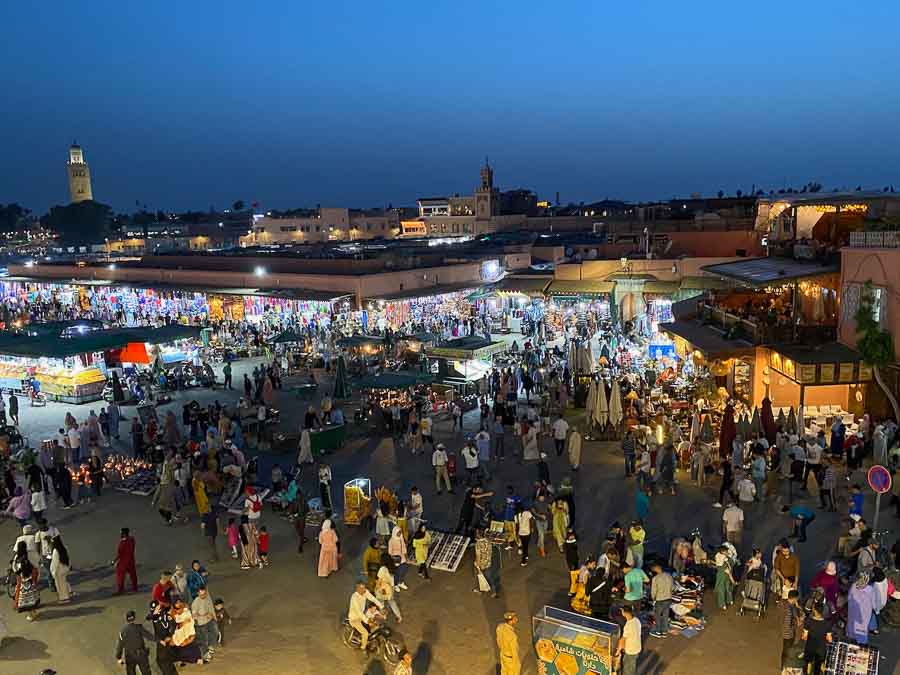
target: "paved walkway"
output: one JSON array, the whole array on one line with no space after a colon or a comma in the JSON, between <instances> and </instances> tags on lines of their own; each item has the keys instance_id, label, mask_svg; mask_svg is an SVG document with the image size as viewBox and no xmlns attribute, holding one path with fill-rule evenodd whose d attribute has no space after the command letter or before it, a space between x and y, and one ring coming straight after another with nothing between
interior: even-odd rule
<instances>
[{"instance_id":1,"label":"paved walkway","mask_svg":"<svg viewBox=\"0 0 900 675\"><path fill-rule=\"evenodd\" d=\"M147 499L109 491L96 503L69 511L50 510L50 518L61 529L77 571L71 577L78 596L70 606L56 606L53 595L45 590L40 620L31 625L11 613L10 602L0 602L0 615L8 623L8 635L0 645L0 674L32 675L51 665L63 675L121 672L112 658L116 635L126 609L146 610L150 587L161 569L206 556L195 513L188 524L167 529ZM272 536L271 568L243 572L230 557L209 565L211 595L225 598L235 623L226 628L226 646L203 671L228 674L305 673L384 674L383 666L343 647L337 629L360 569L359 558L369 534L359 528L340 527L344 556L341 572L322 580L315 573L316 549L312 543L301 557L291 526L267 512L264 517ZM415 675L493 674L495 670L494 626L508 609L518 611L522 619L518 629L526 673L537 672L530 648L530 615L546 603L565 606L568 575L562 556L552 550L523 569L512 556L504 559L502 598L495 600L472 593L471 558L467 557L455 574L435 572L430 583L408 574L409 589L397 597L405 618L398 631L415 655ZM711 593L707 597L708 628L694 639L674 637L662 642L648 637L641 673L734 675L778 672L780 645L778 609L761 621L714 610ZM410 457L389 439L359 436L331 458L336 487L359 475L405 492L415 483L423 493L426 517L437 526L452 527L456 522L462 494L436 496L428 457ZM622 479L622 461L613 444L587 442L582 470L574 475L582 557L598 548L601 536L613 520L633 517L634 483ZM710 543L718 541L720 511L711 509L714 491L683 485L677 496L654 496L647 525L651 548L698 526ZM112 597L113 579L110 566L121 526L130 526L136 537L141 591L137 596ZM789 521L772 506L759 506L749 514L744 551L756 545L769 549L773 540L788 533ZM825 557L838 525L835 516L822 513L811 527L810 541L799 548L806 580ZM22 408L24 433L35 441L55 431L67 408L52 404L43 409ZM500 464L490 488L502 491L509 482L524 492L536 477L536 469L508 459ZM306 404L292 399L286 389L278 394L284 429L295 430ZM896 634L884 633L879 639L891 659L882 665L882 673L891 673L897 656ZM436 430L437 438L456 450L464 438L443 422ZM570 473L565 458L558 458L548 448L554 483ZM198 400L236 401L239 392L197 392ZM0 542L13 543L16 527L0 521ZM254 362L237 362L233 379L238 382ZM475 430L478 421L470 412L466 429ZM195 395L189 392L170 404L178 406ZM85 416L91 405L74 409L77 417ZM294 454L282 456L287 464L294 462ZM344 411L352 418L351 404Z\"/></svg>"}]
</instances>

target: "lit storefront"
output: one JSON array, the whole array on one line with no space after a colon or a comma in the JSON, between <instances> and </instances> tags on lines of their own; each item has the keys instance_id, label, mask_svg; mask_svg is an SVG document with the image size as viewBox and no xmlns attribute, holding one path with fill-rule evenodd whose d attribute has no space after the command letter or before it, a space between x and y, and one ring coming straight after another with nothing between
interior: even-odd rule
<instances>
[{"instance_id":1,"label":"lit storefront","mask_svg":"<svg viewBox=\"0 0 900 675\"><path fill-rule=\"evenodd\" d=\"M472 312L472 306L467 297L481 285L477 282L467 282L462 284L444 285L417 289L367 298L360 314L360 320L363 330L377 330L382 331L388 328L396 332L406 326L427 326L432 319L447 317L462 320L470 316Z\"/></svg>"}]
</instances>

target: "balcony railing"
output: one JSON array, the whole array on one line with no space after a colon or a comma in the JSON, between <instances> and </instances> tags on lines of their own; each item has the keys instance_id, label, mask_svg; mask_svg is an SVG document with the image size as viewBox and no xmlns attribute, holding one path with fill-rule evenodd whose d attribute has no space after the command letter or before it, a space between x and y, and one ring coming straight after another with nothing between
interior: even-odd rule
<instances>
[{"instance_id":1,"label":"balcony railing","mask_svg":"<svg viewBox=\"0 0 900 675\"><path fill-rule=\"evenodd\" d=\"M699 303L698 308L700 317L703 321L718 327L726 332L726 336L744 340L755 345L800 342L812 344L836 340L836 327L825 325L798 326L784 325L771 325L760 319L745 318L708 303Z\"/></svg>"},{"instance_id":2,"label":"balcony railing","mask_svg":"<svg viewBox=\"0 0 900 675\"><path fill-rule=\"evenodd\" d=\"M900 247L900 232L895 231L873 232L858 231L850 233L849 246L853 248L896 248Z\"/></svg>"}]
</instances>

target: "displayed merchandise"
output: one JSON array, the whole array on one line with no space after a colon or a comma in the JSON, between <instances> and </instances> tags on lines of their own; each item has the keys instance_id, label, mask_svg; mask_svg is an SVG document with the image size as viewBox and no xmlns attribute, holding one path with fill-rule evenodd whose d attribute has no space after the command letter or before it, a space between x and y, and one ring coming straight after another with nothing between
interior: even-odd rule
<instances>
[{"instance_id":1,"label":"displayed merchandise","mask_svg":"<svg viewBox=\"0 0 900 675\"><path fill-rule=\"evenodd\" d=\"M455 572L466 552L470 538L460 535L433 530L429 530L432 540L427 561L427 566L438 571Z\"/></svg>"},{"instance_id":2,"label":"displayed merchandise","mask_svg":"<svg viewBox=\"0 0 900 675\"><path fill-rule=\"evenodd\" d=\"M829 645L826 655L825 670L826 675L877 675L879 667L879 651L877 647L858 645L842 641L838 641Z\"/></svg>"}]
</instances>

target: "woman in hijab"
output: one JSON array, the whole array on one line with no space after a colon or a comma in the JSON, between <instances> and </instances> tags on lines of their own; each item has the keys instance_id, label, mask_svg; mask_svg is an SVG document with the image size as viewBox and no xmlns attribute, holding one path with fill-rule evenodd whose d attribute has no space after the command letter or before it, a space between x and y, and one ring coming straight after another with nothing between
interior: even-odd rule
<instances>
[{"instance_id":1,"label":"woman in hijab","mask_svg":"<svg viewBox=\"0 0 900 675\"><path fill-rule=\"evenodd\" d=\"M413 544L416 562L418 566L418 574L428 581L430 578L428 573L427 564L428 554L431 543L431 536L428 532L424 523L419 525L417 530L413 537Z\"/></svg>"},{"instance_id":2,"label":"woman in hijab","mask_svg":"<svg viewBox=\"0 0 900 675\"><path fill-rule=\"evenodd\" d=\"M323 523L318 539L319 539L320 549L318 565L318 577L327 577L333 572L338 571L338 537L332 526L331 520L327 519Z\"/></svg>"},{"instance_id":3,"label":"woman in hijab","mask_svg":"<svg viewBox=\"0 0 900 675\"><path fill-rule=\"evenodd\" d=\"M869 583L870 578L868 573L861 572L848 593L848 614L846 630L848 636L859 644L868 645L869 628L873 617L876 599L874 589Z\"/></svg>"},{"instance_id":4,"label":"woman in hijab","mask_svg":"<svg viewBox=\"0 0 900 675\"><path fill-rule=\"evenodd\" d=\"M52 539L52 553L50 565L50 573L54 580L58 597L59 603L68 603L73 595L70 585L67 579L71 566L69 554L60 536L57 536Z\"/></svg>"},{"instance_id":5,"label":"woman in hijab","mask_svg":"<svg viewBox=\"0 0 900 675\"><path fill-rule=\"evenodd\" d=\"M29 560L26 542L19 542L12 565L12 570L16 575L16 585L14 597L14 605L18 613L26 613L26 619L31 622L37 618L37 610L40 605L40 592L38 584L39 570Z\"/></svg>"},{"instance_id":6,"label":"woman in hijab","mask_svg":"<svg viewBox=\"0 0 900 675\"><path fill-rule=\"evenodd\" d=\"M247 514L241 516L239 531L241 543L241 555L240 559L241 569L249 569L253 567L262 567L258 555L258 533L255 525L251 522Z\"/></svg>"},{"instance_id":7,"label":"woman in hijab","mask_svg":"<svg viewBox=\"0 0 900 675\"><path fill-rule=\"evenodd\" d=\"M817 572L810 584L810 589L821 588L823 592L831 612L836 611L838 595L840 591L840 584L837 572L836 562L830 560L823 569Z\"/></svg>"},{"instance_id":8,"label":"woman in hijab","mask_svg":"<svg viewBox=\"0 0 900 675\"><path fill-rule=\"evenodd\" d=\"M400 527L394 526L388 543L387 552L391 558L393 566L392 572L395 578L398 589L403 590L409 590L403 579L408 568L407 561L407 546Z\"/></svg>"},{"instance_id":9,"label":"woman in hijab","mask_svg":"<svg viewBox=\"0 0 900 675\"><path fill-rule=\"evenodd\" d=\"M830 455L839 457L843 455L844 451L844 445L846 429L841 416L837 416L835 419L831 429Z\"/></svg>"},{"instance_id":10,"label":"woman in hijab","mask_svg":"<svg viewBox=\"0 0 900 675\"><path fill-rule=\"evenodd\" d=\"M298 466L305 464L310 464L314 463L314 458L311 449L311 437L308 429L302 429L299 444L299 451L297 461Z\"/></svg>"}]
</instances>

